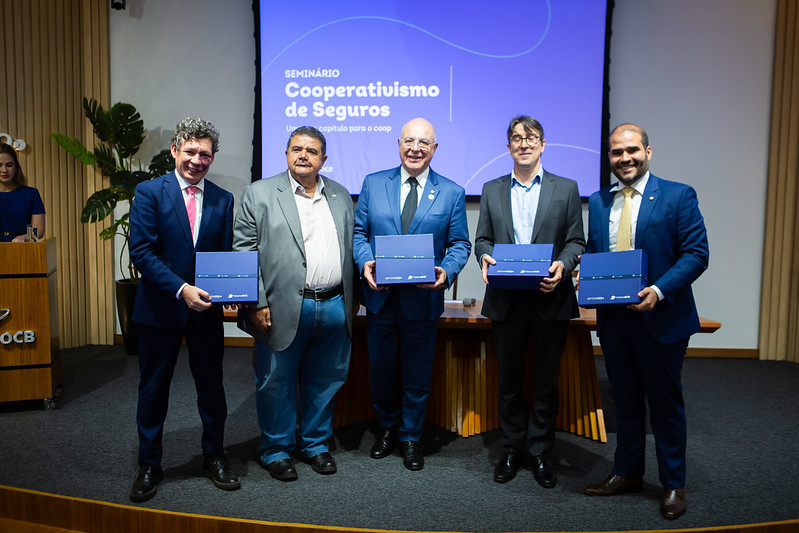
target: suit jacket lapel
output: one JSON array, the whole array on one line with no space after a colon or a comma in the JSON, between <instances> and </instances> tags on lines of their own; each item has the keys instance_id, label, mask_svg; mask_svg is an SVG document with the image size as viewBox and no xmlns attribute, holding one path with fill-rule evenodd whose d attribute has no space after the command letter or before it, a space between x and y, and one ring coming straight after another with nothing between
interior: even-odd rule
<instances>
[{"instance_id":1,"label":"suit jacket lapel","mask_svg":"<svg viewBox=\"0 0 799 533\"><path fill-rule=\"evenodd\" d=\"M547 171L544 170L542 175L539 192L539 197L533 229L531 243L535 242L537 235L541 228L546 217L554 192L554 181Z\"/></svg>"},{"instance_id":2,"label":"suit jacket lapel","mask_svg":"<svg viewBox=\"0 0 799 533\"><path fill-rule=\"evenodd\" d=\"M172 204L179 225L190 246L194 248L193 238L189 224L188 216L185 202L183 198L181 189L174 173L170 173L164 180L164 186L166 194Z\"/></svg>"},{"instance_id":3,"label":"suit jacket lapel","mask_svg":"<svg viewBox=\"0 0 799 533\"><path fill-rule=\"evenodd\" d=\"M600 191L600 198L602 206L600 223L601 237L601 241L596 248L597 251L602 252L609 252L609 233L610 213L614 195L610 190L611 187L608 187Z\"/></svg>"},{"instance_id":4,"label":"suit jacket lapel","mask_svg":"<svg viewBox=\"0 0 799 533\"><path fill-rule=\"evenodd\" d=\"M415 233L416 229L429 211L436 200L440 192L439 187L439 177L431 168L423 191L421 191L422 196L419 203L413 219L409 228L408 233Z\"/></svg>"},{"instance_id":5,"label":"suit jacket lapel","mask_svg":"<svg viewBox=\"0 0 799 533\"><path fill-rule=\"evenodd\" d=\"M207 229L213 218L213 214L217 198L216 191L210 184L210 182L206 181L203 193L203 198L202 213L199 231L197 241L198 245L201 242Z\"/></svg>"},{"instance_id":6,"label":"suit jacket lapel","mask_svg":"<svg viewBox=\"0 0 799 533\"><path fill-rule=\"evenodd\" d=\"M399 207L400 199L401 178L400 167L397 167L393 173L386 182L386 192L388 205L391 216L395 224L397 234L402 235L401 216Z\"/></svg>"},{"instance_id":7,"label":"suit jacket lapel","mask_svg":"<svg viewBox=\"0 0 799 533\"><path fill-rule=\"evenodd\" d=\"M657 203L659 196L659 179L650 173L648 181L642 197L637 220L636 227L635 248L639 250L642 246L644 236L647 228L648 222Z\"/></svg>"},{"instance_id":8,"label":"suit jacket lapel","mask_svg":"<svg viewBox=\"0 0 799 533\"><path fill-rule=\"evenodd\" d=\"M327 186L327 182L325 182L325 188L323 189L323 193L326 199L334 221L337 232L340 249L340 256L342 259L346 257L344 239L346 233L344 216L344 212L341 207L341 203L336 192L330 192Z\"/></svg>"},{"instance_id":9,"label":"suit jacket lapel","mask_svg":"<svg viewBox=\"0 0 799 533\"><path fill-rule=\"evenodd\" d=\"M277 201L281 209L291 231L297 245L305 257L304 243L301 230L301 225L299 215L294 197L295 186L294 181L290 176L287 170L283 175L282 183L278 183L277 190L278 190Z\"/></svg>"},{"instance_id":10,"label":"suit jacket lapel","mask_svg":"<svg viewBox=\"0 0 799 533\"><path fill-rule=\"evenodd\" d=\"M498 199L500 206L500 211L504 222L508 240L504 242L515 243L512 216L511 193L511 175L506 175L501 178L500 185L501 183L500 195ZM496 242L503 242L502 240L496 239Z\"/></svg>"}]
</instances>

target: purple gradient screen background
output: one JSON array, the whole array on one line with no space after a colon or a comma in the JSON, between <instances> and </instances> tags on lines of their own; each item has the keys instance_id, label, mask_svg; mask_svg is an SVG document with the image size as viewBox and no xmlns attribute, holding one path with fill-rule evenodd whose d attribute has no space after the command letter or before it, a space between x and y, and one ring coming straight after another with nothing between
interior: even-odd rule
<instances>
[{"instance_id":1,"label":"purple gradient screen background","mask_svg":"<svg viewBox=\"0 0 799 533\"><path fill-rule=\"evenodd\" d=\"M291 129L307 124L321 129L327 138L328 159L321 173L344 184L352 194L358 194L365 174L399 165L398 139L402 125L411 118L424 117L434 123L438 145L431 168L464 186L468 195L479 195L484 182L508 173L514 164L507 150L506 130L511 117L528 113L543 124L547 143L542 159L545 169L578 181L583 197L599 188L606 8L606 0L592 0L474 3L480 8L469 8L469 3L359 0L339 2L310 1L299 4L261 0L262 177L270 176L286 169L285 148ZM423 86L429 89L427 96L403 97L380 95L323 96L324 86L340 91L380 82L384 86ZM324 71L335 76L313 77L308 74ZM304 105L306 116L290 116Z\"/></svg>"}]
</instances>

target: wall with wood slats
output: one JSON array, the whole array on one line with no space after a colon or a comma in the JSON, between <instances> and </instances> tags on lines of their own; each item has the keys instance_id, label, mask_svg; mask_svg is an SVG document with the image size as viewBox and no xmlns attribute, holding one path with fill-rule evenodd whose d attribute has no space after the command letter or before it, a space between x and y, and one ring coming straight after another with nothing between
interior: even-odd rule
<instances>
[{"instance_id":1,"label":"wall with wood slats","mask_svg":"<svg viewBox=\"0 0 799 533\"><path fill-rule=\"evenodd\" d=\"M0 131L25 140L28 148L19 153L20 162L30 185L39 189L46 208L46 235L58 239L59 316L62 348L93 344L112 344L114 340L113 267L114 260L111 243L98 240L99 227L80 223L80 212L86 198L103 185L100 174L78 163L49 138L52 132L60 132L79 139L91 146L93 135L90 122L84 117L81 105L82 96L94 96L107 108L110 91L109 85L108 6L107 0L2 0L0 39L4 53L0 73Z\"/></svg>"},{"instance_id":2,"label":"wall with wood slats","mask_svg":"<svg viewBox=\"0 0 799 533\"><path fill-rule=\"evenodd\" d=\"M777 3L772 90L772 102L767 184L766 213L760 312L759 351L761 359L799 361L799 231L799 48L799 8L793 0L781 0Z\"/></svg>"}]
</instances>

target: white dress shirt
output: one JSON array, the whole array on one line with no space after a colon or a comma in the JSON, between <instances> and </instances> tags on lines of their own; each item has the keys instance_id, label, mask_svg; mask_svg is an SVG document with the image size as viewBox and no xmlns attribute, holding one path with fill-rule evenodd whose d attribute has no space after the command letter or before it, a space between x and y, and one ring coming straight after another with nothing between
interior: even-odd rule
<instances>
[{"instance_id":1,"label":"white dress shirt","mask_svg":"<svg viewBox=\"0 0 799 533\"><path fill-rule=\"evenodd\" d=\"M411 177L404 167L401 167L401 175L400 204L400 213L402 212L406 199L411 189L408 179ZM417 192L417 208L422 196L430 170L428 166L420 175L415 177L418 183Z\"/></svg>"},{"instance_id":2,"label":"white dress shirt","mask_svg":"<svg viewBox=\"0 0 799 533\"><path fill-rule=\"evenodd\" d=\"M201 221L205 179L203 178L195 185L198 189L195 193L195 214L193 242L196 246ZM175 175L177 179L185 205L188 205L189 194L186 189L191 186L175 169ZM184 282L180 287L176 293L176 299L179 299L183 289L188 283Z\"/></svg>"},{"instance_id":3,"label":"white dress shirt","mask_svg":"<svg viewBox=\"0 0 799 533\"><path fill-rule=\"evenodd\" d=\"M195 193L195 204L196 208L195 213L194 228L193 241L196 246L196 244L200 226L202 211L205 178L203 178L195 185L198 189ZM181 191L184 200L184 204L188 205L190 195L187 190L190 185L176 170L175 172Z\"/></svg>"},{"instance_id":4,"label":"white dress shirt","mask_svg":"<svg viewBox=\"0 0 799 533\"><path fill-rule=\"evenodd\" d=\"M342 272L339 240L334 220L324 192L324 181L319 175L314 195L310 196L302 185L290 177L294 186L294 197L300 220L306 259L306 274L305 289L320 289L336 287L342 283Z\"/></svg>"},{"instance_id":5,"label":"white dress shirt","mask_svg":"<svg viewBox=\"0 0 799 533\"><path fill-rule=\"evenodd\" d=\"M515 170L511 174L511 185L510 192L511 196L512 218L514 237L514 244L531 244L532 240L534 225L540 194L542 175L543 177L543 167L539 165L538 170L531 181L529 185L522 184L515 175Z\"/></svg>"}]
</instances>

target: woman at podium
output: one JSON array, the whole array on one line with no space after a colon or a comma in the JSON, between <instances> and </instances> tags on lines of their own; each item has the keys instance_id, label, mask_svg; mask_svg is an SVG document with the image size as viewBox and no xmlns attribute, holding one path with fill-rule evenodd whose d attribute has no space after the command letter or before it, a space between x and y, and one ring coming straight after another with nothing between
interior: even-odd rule
<instances>
[{"instance_id":1,"label":"woman at podium","mask_svg":"<svg viewBox=\"0 0 799 533\"><path fill-rule=\"evenodd\" d=\"M45 209L40 195L37 189L27 186L27 181L21 168L15 150L7 144L0 142L0 242L24 242L28 241L27 228L28 224L38 227L35 236L37 240L44 237L45 229Z\"/></svg>"}]
</instances>

